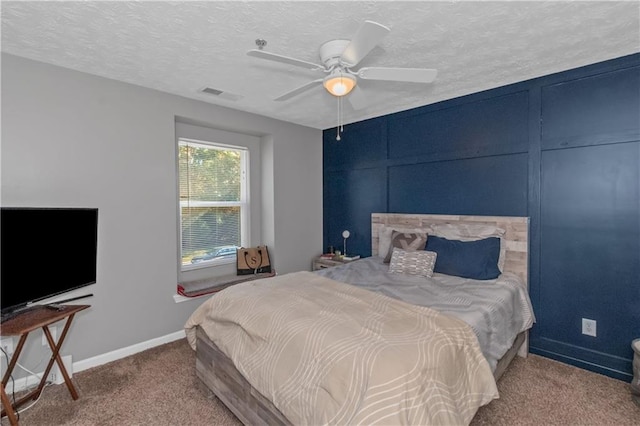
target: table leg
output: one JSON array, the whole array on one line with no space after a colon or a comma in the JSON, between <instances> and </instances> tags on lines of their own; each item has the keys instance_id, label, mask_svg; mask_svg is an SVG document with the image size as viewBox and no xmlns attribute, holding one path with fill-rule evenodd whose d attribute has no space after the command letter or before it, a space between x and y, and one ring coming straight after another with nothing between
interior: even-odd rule
<instances>
[{"instance_id":1,"label":"table leg","mask_svg":"<svg viewBox=\"0 0 640 426\"><path fill-rule=\"evenodd\" d=\"M54 362L56 362L63 377L66 385L73 399L76 400L79 398L78 394L67 372L61 357L60 357L59 352L63 343L75 314L71 314L68 318L66 322L57 344L57 346L47 326L43 326L42 328L48 342L52 350L52 355L44 374L43 380L40 384L38 391L38 395L43 389L50 370L52 367Z\"/></svg>"},{"instance_id":2,"label":"table leg","mask_svg":"<svg viewBox=\"0 0 640 426\"><path fill-rule=\"evenodd\" d=\"M15 351L12 356L2 380L2 386L6 386L14 368L16 364L20 354L27 339L29 333L24 333L20 338L17 346Z\"/></svg>"},{"instance_id":3,"label":"table leg","mask_svg":"<svg viewBox=\"0 0 640 426\"><path fill-rule=\"evenodd\" d=\"M11 425L18 425L18 421L15 409L20 406L20 401L16 402L15 407L10 401L6 392L6 386L7 384L21 352L27 339L29 333L25 333L19 340L18 344L7 366L7 369L2 379L1 386L1 401L4 408L0 411L0 416L4 418L5 414L9 419Z\"/></svg>"},{"instance_id":4,"label":"table leg","mask_svg":"<svg viewBox=\"0 0 640 426\"><path fill-rule=\"evenodd\" d=\"M4 384L2 384L1 389L1 401L5 412L8 418L11 425L16 426L18 425L18 420L15 413L14 408L10 401L8 396L6 393Z\"/></svg>"}]
</instances>

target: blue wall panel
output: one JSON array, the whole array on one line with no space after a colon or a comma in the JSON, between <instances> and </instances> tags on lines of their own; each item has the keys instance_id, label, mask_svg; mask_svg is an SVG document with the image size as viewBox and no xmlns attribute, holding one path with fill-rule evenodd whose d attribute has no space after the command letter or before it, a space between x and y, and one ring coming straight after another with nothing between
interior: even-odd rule
<instances>
[{"instance_id":1,"label":"blue wall panel","mask_svg":"<svg viewBox=\"0 0 640 426\"><path fill-rule=\"evenodd\" d=\"M630 369L631 340L640 336L640 218L640 142L634 142L549 151L542 152L541 215L541 286L538 313L538 334L545 337L543 342L532 342L560 355L575 356L575 349L566 354L567 344L583 348L580 359L593 362L603 354L611 354L610 363L617 363L616 356L628 359L626 369ZM581 318L596 319L598 336L594 338L581 334Z\"/></svg>"},{"instance_id":2,"label":"blue wall panel","mask_svg":"<svg viewBox=\"0 0 640 426\"><path fill-rule=\"evenodd\" d=\"M383 211L386 209L386 191L380 191L386 187L386 169L382 168L363 169L329 173L325 174L325 202L324 206L325 216L330 212L329 220L325 220L325 247L332 245L342 250L343 244L342 231L349 230L351 234L347 242L347 252L364 256L371 256L371 213Z\"/></svg>"},{"instance_id":3,"label":"blue wall panel","mask_svg":"<svg viewBox=\"0 0 640 426\"><path fill-rule=\"evenodd\" d=\"M513 94L474 101L463 105L412 114L400 114L396 117L389 117L389 158L402 158L420 156L441 156L448 153L455 153L456 157L506 153L527 151L527 113L528 109L527 92L518 92Z\"/></svg>"},{"instance_id":4,"label":"blue wall panel","mask_svg":"<svg viewBox=\"0 0 640 426\"><path fill-rule=\"evenodd\" d=\"M631 340L640 335L640 53L628 56L346 126L343 141L335 142L335 128L324 132L324 243L340 246L342 229L355 230L354 249L365 255L370 253L370 213L379 212L530 216L530 292L537 322L531 331L530 351L624 380L631 380ZM597 320L597 338L580 334L582 317Z\"/></svg>"},{"instance_id":5,"label":"blue wall panel","mask_svg":"<svg viewBox=\"0 0 640 426\"><path fill-rule=\"evenodd\" d=\"M345 127L345 131L341 135L341 141L336 141L336 132L331 132L325 131L323 135L324 143L324 167L346 169L364 167L369 167L378 161L386 159L387 152L386 127L386 118L383 117L352 124Z\"/></svg>"},{"instance_id":6,"label":"blue wall panel","mask_svg":"<svg viewBox=\"0 0 640 426\"><path fill-rule=\"evenodd\" d=\"M640 105L640 66L596 75L591 77L572 80L547 86L542 88L542 149L547 149L635 140L639 139Z\"/></svg>"},{"instance_id":7,"label":"blue wall panel","mask_svg":"<svg viewBox=\"0 0 640 426\"><path fill-rule=\"evenodd\" d=\"M483 215L527 216L527 164L528 158L526 154L497 156L389 167L389 188L394 188L389 193L389 211L401 213L417 213Z\"/></svg>"}]
</instances>

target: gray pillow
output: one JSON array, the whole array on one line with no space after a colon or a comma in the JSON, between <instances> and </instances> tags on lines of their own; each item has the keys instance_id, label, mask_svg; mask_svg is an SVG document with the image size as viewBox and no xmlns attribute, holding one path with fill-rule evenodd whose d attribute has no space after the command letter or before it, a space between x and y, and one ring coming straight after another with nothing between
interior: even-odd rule
<instances>
[{"instance_id":1,"label":"gray pillow","mask_svg":"<svg viewBox=\"0 0 640 426\"><path fill-rule=\"evenodd\" d=\"M389 251L384 259L384 263L389 263L392 255L393 249L398 248L408 251L415 251L424 250L427 240L427 233L409 232L403 232L393 231L391 239L391 244Z\"/></svg>"}]
</instances>

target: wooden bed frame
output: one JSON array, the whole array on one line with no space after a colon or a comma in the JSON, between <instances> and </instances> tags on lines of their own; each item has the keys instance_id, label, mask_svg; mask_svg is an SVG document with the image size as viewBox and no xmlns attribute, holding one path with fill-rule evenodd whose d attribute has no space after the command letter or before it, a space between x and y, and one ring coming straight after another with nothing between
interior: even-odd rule
<instances>
[{"instance_id":1,"label":"wooden bed frame","mask_svg":"<svg viewBox=\"0 0 640 426\"><path fill-rule=\"evenodd\" d=\"M204 392L217 396L245 425L291 425L288 419L266 398L255 389L250 384L235 367L231 361L208 337L198 325L196 336L196 375ZM506 254L504 272L513 272L522 278L528 287L528 251L529 219L525 217L499 217L477 216L409 214L394 214L372 213L372 253L377 255L378 239L378 232L381 226L395 226L401 228L427 228L433 224L449 223L494 225L506 231L503 239L506 244ZM523 332L517 336L513 345L498 363L494 375L496 381L500 378L516 354L526 357L528 350L528 332Z\"/></svg>"}]
</instances>

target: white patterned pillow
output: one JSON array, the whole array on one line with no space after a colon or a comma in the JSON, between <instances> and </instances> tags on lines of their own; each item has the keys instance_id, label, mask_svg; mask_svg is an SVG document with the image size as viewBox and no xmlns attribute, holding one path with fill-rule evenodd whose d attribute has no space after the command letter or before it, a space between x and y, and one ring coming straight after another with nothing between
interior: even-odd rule
<instances>
[{"instance_id":1,"label":"white patterned pillow","mask_svg":"<svg viewBox=\"0 0 640 426\"><path fill-rule=\"evenodd\" d=\"M432 277L434 268L436 261L437 253L429 251L406 251L398 248L394 248L392 254L389 267L389 272L394 273Z\"/></svg>"}]
</instances>

